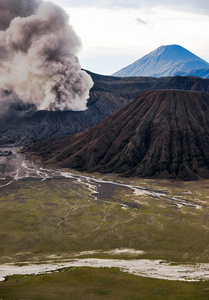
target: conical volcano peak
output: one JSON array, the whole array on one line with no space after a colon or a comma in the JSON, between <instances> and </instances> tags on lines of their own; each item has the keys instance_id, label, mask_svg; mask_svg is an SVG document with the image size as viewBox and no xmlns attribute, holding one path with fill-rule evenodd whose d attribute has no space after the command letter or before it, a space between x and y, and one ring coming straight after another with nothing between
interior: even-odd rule
<instances>
[{"instance_id":1,"label":"conical volcano peak","mask_svg":"<svg viewBox=\"0 0 209 300\"><path fill-rule=\"evenodd\" d=\"M173 44L175 45L168 45L162 46L156 49L143 57L132 64L124 68L113 74L115 76L123 77L134 76L146 76L161 77L172 76L184 73L184 74L189 73L193 70L209 68L209 63L208 63L191 52L181 46Z\"/></svg>"},{"instance_id":2,"label":"conical volcano peak","mask_svg":"<svg viewBox=\"0 0 209 300\"><path fill-rule=\"evenodd\" d=\"M103 173L116 172L128 176L171 178L177 178L183 180L195 180L199 178L209 178L209 94L172 90L158 90L144 93L129 103L107 118L99 124L85 132L70 138L55 139L32 146L28 150L30 153L41 156L44 161L57 164L62 167L73 168L80 170L105 172ZM53 149L51 154L48 149Z\"/></svg>"},{"instance_id":3,"label":"conical volcano peak","mask_svg":"<svg viewBox=\"0 0 209 300\"><path fill-rule=\"evenodd\" d=\"M161 55L163 58L164 59L175 60L182 61L191 59L192 60L196 58L197 60L200 59L198 56L194 55L194 54L183 47L179 45L174 44L172 45L165 45L158 48L149 54Z\"/></svg>"}]
</instances>

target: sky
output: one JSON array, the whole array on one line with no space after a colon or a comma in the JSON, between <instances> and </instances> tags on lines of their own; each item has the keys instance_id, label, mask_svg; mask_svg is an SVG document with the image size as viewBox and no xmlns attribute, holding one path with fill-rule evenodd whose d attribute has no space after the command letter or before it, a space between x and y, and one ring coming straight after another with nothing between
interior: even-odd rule
<instances>
[{"instance_id":1,"label":"sky","mask_svg":"<svg viewBox=\"0 0 209 300\"><path fill-rule=\"evenodd\" d=\"M78 56L80 61L81 67L96 73L109 75L130 64L159 47L163 45L178 44L187 49L208 62L209 62L209 0L104 0L50 0L64 8L69 15L71 24L82 41L82 48Z\"/></svg>"}]
</instances>

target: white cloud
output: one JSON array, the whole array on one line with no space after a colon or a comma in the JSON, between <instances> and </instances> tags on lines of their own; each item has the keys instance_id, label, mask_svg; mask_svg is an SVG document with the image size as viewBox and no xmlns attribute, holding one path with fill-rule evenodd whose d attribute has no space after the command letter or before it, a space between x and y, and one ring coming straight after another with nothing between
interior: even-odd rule
<instances>
[{"instance_id":1,"label":"white cloud","mask_svg":"<svg viewBox=\"0 0 209 300\"><path fill-rule=\"evenodd\" d=\"M180 10L188 12L189 11L206 14L209 14L209 9L208 0L183 0L185 1L179 0L127 0L99 0L101 1L95 0L59 0L59 4L65 7L79 7L83 6L87 7L114 8L143 8L147 7L149 8L158 7L162 7ZM58 3L58 1L56 0L51 0L53 1Z\"/></svg>"},{"instance_id":2,"label":"white cloud","mask_svg":"<svg viewBox=\"0 0 209 300\"><path fill-rule=\"evenodd\" d=\"M184 1L180 0L173 1L169 0L131 0L133 1L121 0L116 1L110 0L101 1L89 0L70 0L52 0L57 4L62 6L66 9L70 16L71 23L82 40L83 45L83 49L79 56L82 67L100 73L110 74L140 58L161 45L178 44L186 48L202 58L209 61L209 47L207 42L209 39L209 17L206 13L209 9L207 1L201 0L197 1L189 0Z\"/></svg>"},{"instance_id":3,"label":"white cloud","mask_svg":"<svg viewBox=\"0 0 209 300\"><path fill-rule=\"evenodd\" d=\"M71 16L72 23L76 31L82 39L83 45L83 51L79 57L83 66L87 68L91 67L89 63L91 60L92 70L93 71L102 73L102 69L105 65L105 73L108 73L107 65L109 69L109 74L118 69L123 67L153 50L161 45L174 44L178 44L184 47L198 55L204 59L209 61L209 52L207 55L208 45L206 42L209 38L209 32L205 30L209 25L209 17L201 15L166 9L152 8L154 9L118 9L112 10L92 7L86 8L77 8L75 7L68 10ZM147 24L147 26L138 26L141 24ZM93 63L95 57L95 64Z\"/></svg>"}]
</instances>

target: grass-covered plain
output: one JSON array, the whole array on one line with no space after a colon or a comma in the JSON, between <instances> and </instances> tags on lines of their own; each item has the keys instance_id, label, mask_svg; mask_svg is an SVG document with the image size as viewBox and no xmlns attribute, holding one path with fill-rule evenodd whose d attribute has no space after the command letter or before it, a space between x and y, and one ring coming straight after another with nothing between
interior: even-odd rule
<instances>
[{"instance_id":1,"label":"grass-covered plain","mask_svg":"<svg viewBox=\"0 0 209 300\"><path fill-rule=\"evenodd\" d=\"M18 299L24 299L55 300L60 299L65 300L73 300L90 299L95 300L99 299L118 300L177 300L207 300L209 297L209 286L207 281L195 282L169 281L139 277L124 273L114 268L102 268L98 269L90 268L68 268L57 273L32 276L20 276L16 275L9 277L7 281L0 283L0 298L5 300Z\"/></svg>"},{"instance_id":2,"label":"grass-covered plain","mask_svg":"<svg viewBox=\"0 0 209 300\"><path fill-rule=\"evenodd\" d=\"M79 177L70 179L64 178L53 178L45 180L35 179L29 179L14 181L7 185L7 181L0 180L0 264L11 262L20 265L24 261L37 263L47 261L60 261L78 256L80 252L102 250L87 255L102 258L139 258L164 259L175 263L200 262L208 262L209 254L208 238L209 234L209 210L208 181L192 182L183 182L159 180L125 179L112 175L100 175L94 174L95 179L103 177L106 183L86 180ZM173 281L145 278L124 273L114 268L69 268L56 273L32 276L16 275L9 277L7 281L0 282L0 299L6 300L15 299L63 299L78 300L82 299L147 300L145 299L167 300L196 299L201 300L209 298L209 281L191 282ZM129 255L122 253L116 256L108 251L117 248L127 248L139 250L143 250L142 254ZM136 192L126 185L141 186L142 190ZM118 181L120 185L112 184L111 181Z\"/></svg>"},{"instance_id":3,"label":"grass-covered plain","mask_svg":"<svg viewBox=\"0 0 209 300\"><path fill-rule=\"evenodd\" d=\"M81 251L100 250L106 251L117 248L129 248L145 251L139 258L162 259L178 262L208 262L209 256L208 238L209 234L209 210L208 181L192 182L183 182L158 180L126 179L105 175L102 179L120 181L120 183L136 185L150 189L151 193L135 194L133 190L125 186L120 186L109 183L92 183L84 182L73 179L56 178L43 181L36 179L31 179L15 181L9 185L5 186L5 182L0 182L0 263L24 261L44 261L53 255L58 259L70 257ZM112 257L106 253L96 253L94 257ZM155 195L156 191L165 193L160 198ZM121 254L118 258L130 258Z\"/></svg>"}]
</instances>

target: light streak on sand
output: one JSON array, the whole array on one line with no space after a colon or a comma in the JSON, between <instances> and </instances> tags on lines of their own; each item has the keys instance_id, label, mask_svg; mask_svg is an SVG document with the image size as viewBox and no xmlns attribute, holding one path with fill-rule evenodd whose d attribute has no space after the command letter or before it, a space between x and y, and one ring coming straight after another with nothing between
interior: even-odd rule
<instances>
[{"instance_id":1,"label":"light streak on sand","mask_svg":"<svg viewBox=\"0 0 209 300\"><path fill-rule=\"evenodd\" d=\"M183 206L188 206L193 207L197 209L201 209L201 206L199 204L180 198L170 196L165 190L155 188L133 185L124 183L120 181L115 181L102 179L93 175L89 176L86 176L82 174L75 174L61 170L46 169L28 160L22 155L18 153L18 147L10 148L6 147L2 149L5 151L11 150L13 154L11 156L5 157L4 162L7 167L7 174L3 174L2 175L0 171L0 177L4 178L9 177L9 181L16 181L27 178L38 178L43 181L47 179L59 178L63 178L75 180L79 184L86 188L90 191L90 197L97 201L97 194L99 194L99 187L104 184L113 185L119 187L131 189L134 195L139 196L137 197L146 196L159 200L169 201L175 204L180 208ZM0 186L0 188L12 183L10 182L5 185ZM126 208L123 204L122 207ZM10 171L9 166L11 169Z\"/></svg>"},{"instance_id":2,"label":"light streak on sand","mask_svg":"<svg viewBox=\"0 0 209 300\"><path fill-rule=\"evenodd\" d=\"M53 272L69 267L88 267L101 268L105 267L112 268L112 267L119 268L123 272L127 272L137 276L147 277L168 280L190 281L209 280L209 264L205 263L198 264L192 265L187 264L185 265L173 265L170 263L159 260L151 260L145 259L133 260L103 259L87 258L85 259L74 259L68 262L55 263L39 264L38 265L32 264L20 266L9 264L0 265L0 281L4 281L6 276L10 276L15 274L24 275L32 275Z\"/></svg>"}]
</instances>

